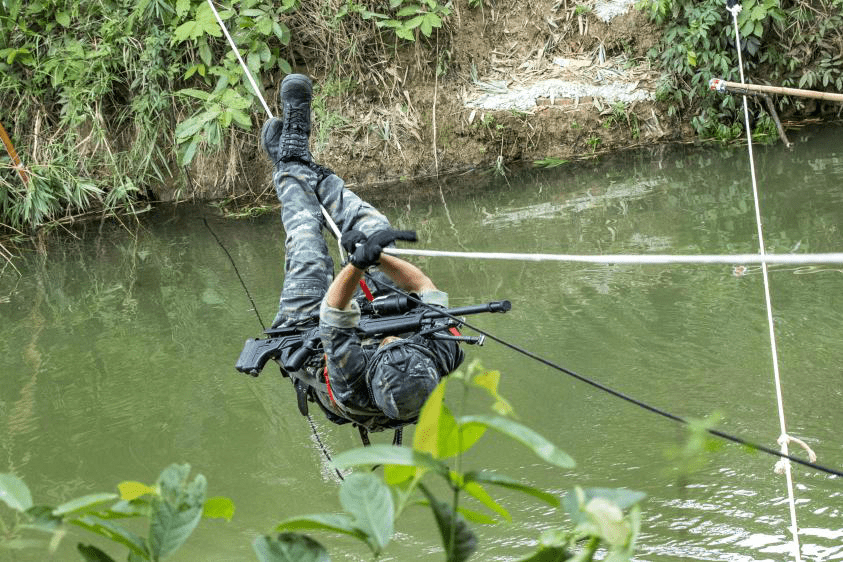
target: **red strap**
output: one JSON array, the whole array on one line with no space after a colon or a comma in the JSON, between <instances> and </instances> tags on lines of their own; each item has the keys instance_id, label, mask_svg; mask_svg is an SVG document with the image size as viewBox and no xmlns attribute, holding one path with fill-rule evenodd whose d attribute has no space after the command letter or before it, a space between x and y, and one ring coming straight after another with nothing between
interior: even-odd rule
<instances>
[{"instance_id":1,"label":"red strap","mask_svg":"<svg viewBox=\"0 0 843 562\"><path fill-rule=\"evenodd\" d=\"M364 279L362 277L359 281L360 287L368 301L373 301L374 299L373 295L367 285Z\"/></svg>"},{"instance_id":2,"label":"red strap","mask_svg":"<svg viewBox=\"0 0 843 562\"><path fill-rule=\"evenodd\" d=\"M457 337L461 336L461 334L456 327L452 327L447 330L452 334L452 335Z\"/></svg>"},{"instance_id":3,"label":"red strap","mask_svg":"<svg viewBox=\"0 0 843 562\"><path fill-rule=\"evenodd\" d=\"M323 376L326 384L329 397L331 401L334 405L338 405L334 397L331 387L329 378L327 360L327 356L325 356L325 366L323 372Z\"/></svg>"}]
</instances>

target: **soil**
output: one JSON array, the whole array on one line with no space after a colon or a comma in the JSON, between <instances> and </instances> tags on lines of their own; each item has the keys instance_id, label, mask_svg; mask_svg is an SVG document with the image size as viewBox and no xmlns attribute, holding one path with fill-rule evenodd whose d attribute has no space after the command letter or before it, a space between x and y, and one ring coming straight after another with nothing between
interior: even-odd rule
<instances>
[{"instance_id":1,"label":"soil","mask_svg":"<svg viewBox=\"0 0 843 562\"><path fill-rule=\"evenodd\" d=\"M446 26L398 51L390 51L389 60L366 60L366 67L374 70L346 95L328 97L325 111L346 124L328 129L315 112L311 148L316 160L332 169L358 191L380 185L550 159L576 160L635 146L690 138L690 130L673 124L653 97L658 75L650 69L645 53L656 42L657 28L627 0L588 0L579 4L561 0L498 0L473 9L458 2ZM221 180L199 162L193 174L197 184L218 186L207 190L204 196L218 197L260 192L270 176L270 166L262 152L243 143L238 174L246 177L232 181L230 173ZM296 71L311 74L316 85L331 78L305 55L296 61ZM266 96L277 96L277 85L268 85ZM435 76L436 60L445 72Z\"/></svg>"}]
</instances>

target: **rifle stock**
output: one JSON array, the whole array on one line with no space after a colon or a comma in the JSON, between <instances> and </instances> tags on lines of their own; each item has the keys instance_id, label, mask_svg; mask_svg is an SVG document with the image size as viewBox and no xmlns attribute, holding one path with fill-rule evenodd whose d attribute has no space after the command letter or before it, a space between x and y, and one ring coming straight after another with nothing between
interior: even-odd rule
<instances>
[{"instance_id":1,"label":"rifle stock","mask_svg":"<svg viewBox=\"0 0 843 562\"><path fill-rule=\"evenodd\" d=\"M301 331L293 327L271 328L264 332L270 337L247 340L235 366L237 371L257 377L268 360L281 358L285 371L295 371L301 368L311 354L316 353L321 344L317 329ZM413 332L426 328L438 331L434 326L437 320L444 319L449 321L442 324L442 329L461 324L449 318L482 313L508 312L511 308L510 300L502 300L476 305L446 309L431 308L427 309L413 308L410 312L379 317L369 316L361 318L358 328L361 337L370 338L379 338Z\"/></svg>"}]
</instances>

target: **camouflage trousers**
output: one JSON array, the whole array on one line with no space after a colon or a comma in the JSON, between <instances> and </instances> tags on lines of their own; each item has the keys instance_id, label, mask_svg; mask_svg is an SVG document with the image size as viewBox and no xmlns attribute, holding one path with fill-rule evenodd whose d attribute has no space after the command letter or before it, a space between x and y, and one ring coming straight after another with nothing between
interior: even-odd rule
<instances>
[{"instance_id":1,"label":"camouflage trousers","mask_svg":"<svg viewBox=\"0 0 843 562\"><path fill-rule=\"evenodd\" d=\"M388 219L372 206L344 186L344 181L333 173L320 180L320 176L306 165L295 162L279 162L273 177L277 195L282 204L282 221L286 234L284 279L278 313L273 322L273 327L305 324L318 322L320 304L333 278L334 265L321 229L326 225L320 206L324 207L342 233L353 229L362 231L367 236L375 232L389 227ZM377 271L374 275L376 283L392 283L385 275Z\"/></svg>"}]
</instances>

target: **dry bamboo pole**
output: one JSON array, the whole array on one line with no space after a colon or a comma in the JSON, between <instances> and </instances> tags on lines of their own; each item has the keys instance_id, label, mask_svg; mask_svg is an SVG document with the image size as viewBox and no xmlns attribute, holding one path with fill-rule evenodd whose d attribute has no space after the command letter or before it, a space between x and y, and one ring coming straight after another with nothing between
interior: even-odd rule
<instances>
[{"instance_id":1,"label":"dry bamboo pole","mask_svg":"<svg viewBox=\"0 0 843 562\"><path fill-rule=\"evenodd\" d=\"M721 92L727 91L733 93L752 94L756 93L792 96L809 98L830 101L843 102L843 94L791 88L752 84L744 84L727 81L717 78L713 78L709 83L709 89Z\"/></svg>"},{"instance_id":2,"label":"dry bamboo pole","mask_svg":"<svg viewBox=\"0 0 843 562\"><path fill-rule=\"evenodd\" d=\"M11 159L13 167L18 173L25 186L28 184L28 176L22 163L20 160L12 142L1 122L0 124L0 138L5 146L7 152Z\"/></svg>"}]
</instances>

